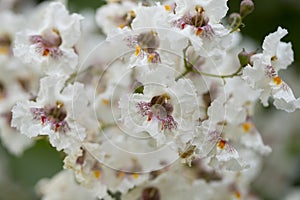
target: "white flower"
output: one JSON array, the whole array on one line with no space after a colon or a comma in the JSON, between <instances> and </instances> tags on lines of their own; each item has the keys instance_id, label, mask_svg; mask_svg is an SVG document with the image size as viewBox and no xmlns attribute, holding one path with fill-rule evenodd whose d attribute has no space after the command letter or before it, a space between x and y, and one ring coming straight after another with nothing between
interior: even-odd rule
<instances>
[{"instance_id":1,"label":"white flower","mask_svg":"<svg viewBox=\"0 0 300 200\"><path fill-rule=\"evenodd\" d=\"M95 102L95 109L97 116L98 121L104 124L112 124L116 122L114 121L120 117L120 109L118 108L118 104L120 96L126 94L130 91L131 85L131 81L132 77L131 70L127 68L125 64L128 63L118 60L110 64L108 68L104 70L101 76L101 80L97 87L98 92L94 100Z\"/></svg>"},{"instance_id":2,"label":"white flower","mask_svg":"<svg viewBox=\"0 0 300 200\"><path fill-rule=\"evenodd\" d=\"M79 150L68 155L64 160L65 164L64 167L73 170L77 181L84 186L98 193L98 197L100 198L104 197L106 193L106 188L114 192L117 191L124 193L135 186L141 184L148 179L148 174L142 175L138 159L135 159L135 155L127 152L122 152L108 141L101 141L100 145L97 143L85 142ZM113 139L115 143L120 139L116 136L121 132L115 129L112 129L104 134L116 133ZM125 144L124 141L121 143Z\"/></svg>"},{"instance_id":3,"label":"white flower","mask_svg":"<svg viewBox=\"0 0 300 200\"><path fill-rule=\"evenodd\" d=\"M134 10L137 6L138 5L134 3L129 1L124 1L120 3L118 2L112 2L102 6L97 10L96 15L96 21L98 25L102 29L105 34L108 34L112 29L117 28L125 28L123 27L128 26L130 27L132 22L136 15Z\"/></svg>"},{"instance_id":4,"label":"white flower","mask_svg":"<svg viewBox=\"0 0 300 200\"><path fill-rule=\"evenodd\" d=\"M196 135L194 143L197 147L195 151L197 158L204 158L208 160L208 164L215 169L222 169L235 171L239 171L245 168L246 166L233 144L227 138L223 137L222 132L215 130L210 130L206 127L198 127L196 130Z\"/></svg>"},{"instance_id":5,"label":"white flower","mask_svg":"<svg viewBox=\"0 0 300 200\"><path fill-rule=\"evenodd\" d=\"M16 32L20 27L22 23L22 19L21 16L15 14L9 11L2 11L4 12L0 12L0 16L3 21L2 25L0 28L0 57L2 60L2 56L7 55L11 55L12 53L12 45L14 38L14 36Z\"/></svg>"},{"instance_id":6,"label":"white flower","mask_svg":"<svg viewBox=\"0 0 300 200\"><path fill-rule=\"evenodd\" d=\"M23 134L31 138L40 135L49 135L50 143L59 150L67 148L75 148L78 142L84 139L85 135L85 129L75 121L79 118L81 112L84 112L84 107L87 103L84 94L83 84L75 83L64 88L65 80L64 78L56 77L46 77L41 79L40 88L37 99L34 101L19 101L16 106L13 107L12 111L13 115L12 120L12 126L17 128Z\"/></svg>"},{"instance_id":7,"label":"white flower","mask_svg":"<svg viewBox=\"0 0 300 200\"><path fill-rule=\"evenodd\" d=\"M18 33L17 32L14 50L14 55L22 60L23 62L32 64L35 68L42 68L45 73L50 74L71 74L75 69L78 61L78 57L75 51L74 47L80 36L80 20L83 18L77 14L70 15L63 4L58 2L53 2L46 6L42 7L42 16L38 15L42 20L39 26L31 30L25 30Z\"/></svg>"},{"instance_id":8,"label":"white flower","mask_svg":"<svg viewBox=\"0 0 300 200\"><path fill-rule=\"evenodd\" d=\"M209 16L209 20L213 22L214 23L219 23L221 19L225 16L228 10L227 4L226 0L178 0L176 2L176 11L179 15L183 15L189 12L195 13L199 11L195 10L195 9L198 5L199 9L202 7L203 11L208 18Z\"/></svg>"},{"instance_id":9,"label":"white flower","mask_svg":"<svg viewBox=\"0 0 300 200\"><path fill-rule=\"evenodd\" d=\"M71 169L73 172L77 182L82 186L90 190L91 191L93 191L96 196L100 198L104 197L106 194L107 187L102 181L104 176L103 171L103 165L97 160L83 147L81 147L77 146L77 148L67 152L68 155L65 157L64 162L64 168L67 169ZM90 144L88 145L91 150L92 151L94 144Z\"/></svg>"},{"instance_id":10,"label":"white flower","mask_svg":"<svg viewBox=\"0 0 300 200\"><path fill-rule=\"evenodd\" d=\"M7 148L9 152L15 155L20 156L23 152L23 151L32 146L34 142L24 135L20 134L20 132L16 130L17 129L11 127L11 122L12 116L11 109L14 103L17 103L15 102L24 98L28 98L28 95L22 91L15 83L11 85L9 85L9 88L6 88L6 93L5 98L1 99L0 100L0 126L1 124L0 137L3 145Z\"/></svg>"},{"instance_id":11,"label":"white flower","mask_svg":"<svg viewBox=\"0 0 300 200\"><path fill-rule=\"evenodd\" d=\"M176 82L174 70L166 66L162 65L155 70L151 70L140 77L140 81L144 88L142 94L135 93L125 96L120 100L121 116L121 121L124 123L125 127L136 135L144 131L150 134L150 136L156 139L159 145L167 142L167 135L171 135L171 139L182 136L185 132L193 130L199 116L198 100L197 99L194 87L190 81L185 79L180 79ZM190 140L193 136L190 134ZM185 142L189 142L187 138Z\"/></svg>"},{"instance_id":12,"label":"white flower","mask_svg":"<svg viewBox=\"0 0 300 200\"><path fill-rule=\"evenodd\" d=\"M251 177L249 171L245 172L235 172L217 171L207 166L206 160L199 159L194 161L191 167L188 167L177 162L172 165L167 167L163 170L154 172L158 175L142 185L136 187L126 194L122 195L122 199L128 200L133 199L164 199L168 200L175 199L182 199L186 198L186 194L189 194L189 199L199 200L214 199L247 199L249 185L243 180ZM257 161L253 155L247 155L247 158L254 158L252 162L254 170L256 169L257 165L255 165ZM252 174L256 175L255 170ZM218 191L217 195L215 191Z\"/></svg>"},{"instance_id":13,"label":"white flower","mask_svg":"<svg viewBox=\"0 0 300 200\"><path fill-rule=\"evenodd\" d=\"M174 63L175 58L178 57L178 49L182 49L186 46L187 42L187 37L181 34L179 34L173 31L171 25L167 22L168 14L160 4L156 4L158 5L147 7L139 5L135 10L136 15L134 19L131 24L131 28L126 27L122 29L117 29L111 32L108 36L107 40L114 43L118 44L118 48L120 48L120 44L126 44L129 48L123 51L122 54L127 53L131 54L130 67L141 66L152 64L163 63ZM118 40L122 37L122 41Z\"/></svg>"},{"instance_id":14,"label":"white flower","mask_svg":"<svg viewBox=\"0 0 300 200\"><path fill-rule=\"evenodd\" d=\"M84 146L89 153L100 162L113 169L124 172L129 174L138 174L141 176L135 176L134 175L135 179L131 180L130 185L140 183L140 181L144 179L147 174L143 174L162 168L162 163L168 164L174 162L178 157L178 153L176 149L174 150L173 145L166 145L162 147L157 147L155 144L155 140L143 133L140 134L139 138L132 137L131 133L127 133L120 127L114 126L116 127L111 127L103 128L102 133L100 137L98 137L99 141L96 143L92 140L88 142L84 143Z\"/></svg>"},{"instance_id":15,"label":"white flower","mask_svg":"<svg viewBox=\"0 0 300 200\"><path fill-rule=\"evenodd\" d=\"M25 20L23 19L21 15L18 15L8 10L0 12L0 18L1 18L3 22L1 23L0 32L0 61L1 71L4 70L9 70L17 68L24 68L25 66L17 59L13 56L13 49L15 38L16 32L17 32L21 30Z\"/></svg>"},{"instance_id":16,"label":"white flower","mask_svg":"<svg viewBox=\"0 0 300 200\"><path fill-rule=\"evenodd\" d=\"M279 41L287 32L287 31L279 27L277 31L267 36L263 44L264 49L263 53L252 56L253 66L249 65L244 68L243 73L243 78L248 82L251 87L260 92L260 98L264 106L268 106L268 100L270 96L274 98L274 104L276 108L284 110L288 112L292 112L300 107L300 98L296 99L291 89L281 78L278 73L278 70L287 68L287 67L293 60L293 54L291 49L291 45Z\"/></svg>"},{"instance_id":17,"label":"white flower","mask_svg":"<svg viewBox=\"0 0 300 200\"><path fill-rule=\"evenodd\" d=\"M88 189L80 186L74 179L73 173L69 170L62 170L53 177L50 179L42 179L38 182L36 186L36 190L38 194L41 198L43 200L59 200L63 197L65 199L81 200L83 199L96 200L97 196L95 195L94 191Z\"/></svg>"},{"instance_id":18,"label":"white flower","mask_svg":"<svg viewBox=\"0 0 300 200\"><path fill-rule=\"evenodd\" d=\"M256 129L251 119L252 118L253 106L260 93L251 88L239 77L234 77L236 78L227 79L226 83L223 88L223 91L219 92L218 97L213 100L207 111L208 119L203 122L201 128L199 129L197 138L195 144L197 146L199 157L205 156L210 149L209 156L218 161L213 164L217 166L222 163L227 167L232 169L239 170L246 166L243 163L236 148L241 146L241 143L245 147L264 155L270 153L271 149L263 144L262 139L259 133ZM217 146L212 149L211 145ZM237 84L240 87L236 88Z\"/></svg>"},{"instance_id":19,"label":"white flower","mask_svg":"<svg viewBox=\"0 0 300 200\"><path fill-rule=\"evenodd\" d=\"M8 59L9 63L7 65L3 64L4 68L1 68L0 79L0 122L1 126L0 131L0 136L3 146L5 146L9 152L15 155L20 156L23 152L25 150L31 146L34 142L24 135L20 134L16 129L11 127L11 123L12 115L11 110L15 103L21 100L30 98L33 95L29 93L35 93L37 77L29 71L27 72L23 65L19 63L16 69L6 68L13 59Z\"/></svg>"},{"instance_id":20,"label":"white flower","mask_svg":"<svg viewBox=\"0 0 300 200\"><path fill-rule=\"evenodd\" d=\"M171 173L173 174L165 174L161 175L156 179L152 182L147 183L139 187L134 188L131 192L125 195L124 195L123 199L125 200L136 199L154 199L175 200L179 200L185 198L186 198L186 194L191 192L191 184L180 175L175 173ZM183 192L181 191L186 191L187 193ZM200 187L198 188L202 191Z\"/></svg>"},{"instance_id":21,"label":"white flower","mask_svg":"<svg viewBox=\"0 0 300 200\"><path fill-rule=\"evenodd\" d=\"M286 29L282 29L281 27L278 27L277 31L268 35L265 39L263 43L263 51L262 55L264 64L272 66L277 71L282 70L280 69L285 69L293 62L294 58L293 53L292 46L290 42L289 43L281 42L280 40L288 33Z\"/></svg>"},{"instance_id":22,"label":"white flower","mask_svg":"<svg viewBox=\"0 0 300 200\"><path fill-rule=\"evenodd\" d=\"M229 45L230 47L231 35L228 33L231 32L220 23L222 18L226 15L228 8L226 4L228 2L225 0L220 1L216 0L205 1L201 0L202 1L193 0L191 1L183 0L176 1L176 6L174 10L174 14L170 14L170 20L174 27L178 27L175 30L189 38L197 53L205 57L216 56L223 56L225 50Z\"/></svg>"},{"instance_id":23,"label":"white flower","mask_svg":"<svg viewBox=\"0 0 300 200\"><path fill-rule=\"evenodd\" d=\"M270 153L271 152L271 148L269 146L265 145L264 144L262 138L260 134L256 128L254 124L254 123L249 120L248 122L243 123L242 128L243 128L242 135L240 139L241 144L242 144L256 152L261 154L262 155L266 155Z\"/></svg>"}]
</instances>

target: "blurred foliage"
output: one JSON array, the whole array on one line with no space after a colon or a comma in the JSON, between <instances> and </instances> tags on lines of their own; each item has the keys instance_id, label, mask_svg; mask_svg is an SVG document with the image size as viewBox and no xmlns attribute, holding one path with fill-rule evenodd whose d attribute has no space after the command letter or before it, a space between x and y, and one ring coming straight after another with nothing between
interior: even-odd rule
<instances>
[{"instance_id":1,"label":"blurred foliage","mask_svg":"<svg viewBox=\"0 0 300 200\"><path fill-rule=\"evenodd\" d=\"M0 180L0 199L7 200L11 199L12 200L16 199L17 200L32 200L36 199L34 187L39 180L43 178L51 177L62 169L63 161L63 157L61 153L56 151L53 147L52 148L47 140L43 139L44 140L38 140L35 145L31 148L25 151L21 157L16 157L12 155L11 156L8 152L4 152L7 163L7 173L6 175L8 180L4 182ZM0 151L4 151L1 146Z\"/></svg>"},{"instance_id":2,"label":"blurred foliage","mask_svg":"<svg viewBox=\"0 0 300 200\"><path fill-rule=\"evenodd\" d=\"M47 140L43 139L42 140L38 140L34 146L26 151L24 153L21 157L17 157L11 156L9 160L10 166L10 171L13 178L23 185L31 185L31 186L35 185L38 180L44 177L50 177L62 169L62 160L63 156L52 147Z\"/></svg>"},{"instance_id":3,"label":"blurred foliage","mask_svg":"<svg viewBox=\"0 0 300 200\"><path fill-rule=\"evenodd\" d=\"M68 0L68 5L70 10L74 11L78 11L88 9L92 9L94 10L98 8L102 5L106 3L106 1L104 0Z\"/></svg>"}]
</instances>

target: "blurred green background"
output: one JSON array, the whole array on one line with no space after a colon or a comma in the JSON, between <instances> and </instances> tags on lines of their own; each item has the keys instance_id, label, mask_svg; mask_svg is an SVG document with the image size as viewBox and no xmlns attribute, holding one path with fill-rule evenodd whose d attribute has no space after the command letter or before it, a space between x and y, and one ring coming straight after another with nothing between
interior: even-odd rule
<instances>
[{"instance_id":1,"label":"blurred green background","mask_svg":"<svg viewBox=\"0 0 300 200\"><path fill-rule=\"evenodd\" d=\"M51 147L48 142L44 140L39 140L35 146L25 152L23 156L19 158L9 155L4 148L0 145L0 157L5 158L6 162L1 161L4 166L6 166L7 172L4 177L5 180L0 181L0 200L14 200L12 199L32 200L37 199L34 194L34 186L38 180L44 177L50 177L62 169L62 162L63 156ZM261 45L263 40L266 35L276 30L278 26L288 29L289 33L284 39L284 41L291 41L295 54L295 61L292 68L296 69L299 78L300 70L300 41L299 37L300 27L299 23L300 17L300 0L255 0L255 11L244 20L246 26L241 30L243 34L248 36L256 40ZM86 9L91 9L95 11L98 7L104 4L104 0L68 0L70 11L78 11ZM300 147L299 140L295 140L290 146L292 152L299 160ZM238 12L240 0L228 0L228 4L230 8L229 12ZM280 195L276 198L268 193L263 192L261 189L254 185L255 192L260 194L265 199L281 199ZM300 186L300 175L298 172L291 181L291 186ZM262 114L263 117L269 117L269 110L265 109L268 111ZM300 135L299 128L295 134ZM296 94L300 95L300 91L295 91ZM36 0L36 4L42 1ZM300 169L300 161L298 166Z\"/></svg>"}]
</instances>

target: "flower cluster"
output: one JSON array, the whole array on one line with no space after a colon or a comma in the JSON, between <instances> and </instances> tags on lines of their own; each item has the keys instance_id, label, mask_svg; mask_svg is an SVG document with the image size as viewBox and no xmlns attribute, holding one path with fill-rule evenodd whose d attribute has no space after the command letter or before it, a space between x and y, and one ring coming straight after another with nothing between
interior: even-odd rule
<instances>
[{"instance_id":1,"label":"flower cluster","mask_svg":"<svg viewBox=\"0 0 300 200\"><path fill-rule=\"evenodd\" d=\"M65 199L139 199L146 200L184 199L188 193L190 199L251 199L250 185L260 171L263 157L271 152L271 148L264 144L262 137L254 122L254 107L259 100L266 107L271 101L276 108L290 112L300 108L300 99L296 99L291 89L279 76L278 71L286 69L293 61L292 44L279 41L288 33L281 27L266 37L262 45L262 52L253 51L254 47L244 42L239 31L244 17L253 11L253 3L249 0L242 0L240 13L230 14L229 24L225 23L228 10L227 0L173 0L160 2L123 0L110 2L99 8L94 16L89 13L71 14L62 2L44 2L29 13L24 9L22 16L8 9L0 12L3 24L0 28L0 65L1 141L13 153L19 155L37 139L48 139L52 146L65 154L64 169L50 181L41 181L36 189L43 199L57 199L61 195Z\"/></svg>"}]
</instances>

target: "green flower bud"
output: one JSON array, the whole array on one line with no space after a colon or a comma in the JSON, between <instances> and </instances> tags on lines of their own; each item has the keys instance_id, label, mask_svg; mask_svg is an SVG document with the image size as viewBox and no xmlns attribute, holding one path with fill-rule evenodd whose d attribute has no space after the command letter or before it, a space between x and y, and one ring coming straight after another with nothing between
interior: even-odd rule
<instances>
[{"instance_id":1,"label":"green flower bud","mask_svg":"<svg viewBox=\"0 0 300 200\"><path fill-rule=\"evenodd\" d=\"M244 50L246 49L243 49L238 55L238 57L241 67L245 67L246 65L251 64L251 60L250 62L251 56L254 56L252 55L256 54L256 50L249 53Z\"/></svg>"},{"instance_id":2,"label":"green flower bud","mask_svg":"<svg viewBox=\"0 0 300 200\"><path fill-rule=\"evenodd\" d=\"M253 12L254 8L254 4L252 0L243 0L240 5L240 14L242 18L243 18Z\"/></svg>"},{"instance_id":3,"label":"green flower bud","mask_svg":"<svg viewBox=\"0 0 300 200\"><path fill-rule=\"evenodd\" d=\"M231 25L232 26L235 24L241 24L242 23L242 19L240 14L236 13L231 13L233 14L230 14L229 18L229 22Z\"/></svg>"},{"instance_id":4,"label":"green flower bud","mask_svg":"<svg viewBox=\"0 0 300 200\"><path fill-rule=\"evenodd\" d=\"M232 32L238 30L239 30L239 28L242 24L242 18L240 14L238 13L233 13L231 14L230 14L229 18L229 22L232 29Z\"/></svg>"}]
</instances>

